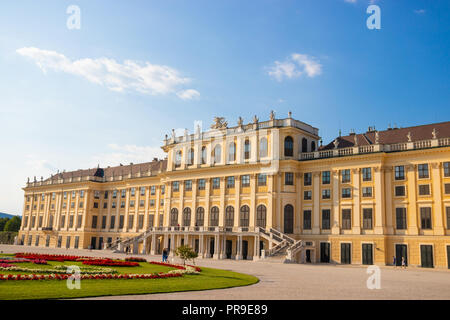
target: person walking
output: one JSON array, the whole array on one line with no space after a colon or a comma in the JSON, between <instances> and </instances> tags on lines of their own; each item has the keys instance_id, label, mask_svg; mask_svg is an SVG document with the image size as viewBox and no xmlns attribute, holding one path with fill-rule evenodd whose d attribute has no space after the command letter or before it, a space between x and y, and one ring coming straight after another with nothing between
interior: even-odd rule
<instances>
[{"instance_id":1,"label":"person walking","mask_svg":"<svg viewBox=\"0 0 450 320\"><path fill-rule=\"evenodd\" d=\"M162 262L167 262L167 251L165 247L162 252Z\"/></svg>"},{"instance_id":2,"label":"person walking","mask_svg":"<svg viewBox=\"0 0 450 320\"><path fill-rule=\"evenodd\" d=\"M402 269L404 267L406 270L406 261L404 257L402 257Z\"/></svg>"},{"instance_id":3,"label":"person walking","mask_svg":"<svg viewBox=\"0 0 450 320\"><path fill-rule=\"evenodd\" d=\"M396 267L396 265L397 261L396 256L393 256L393 265L395 269Z\"/></svg>"}]
</instances>

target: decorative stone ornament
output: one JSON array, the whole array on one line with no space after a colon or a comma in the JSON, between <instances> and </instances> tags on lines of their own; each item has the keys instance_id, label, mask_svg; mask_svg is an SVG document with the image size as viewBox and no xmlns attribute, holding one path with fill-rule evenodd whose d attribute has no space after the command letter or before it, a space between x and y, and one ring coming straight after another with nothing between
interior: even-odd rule
<instances>
[{"instance_id":1,"label":"decorative stone ornament","mask_svg":"<svg viewBox=\"0 0 450 320\"><path fill-rule=\"evenodd\" d=\"M433 128L432 134L432 138L435 139L437 139L437 132L435 128Z\"/></svg>"},{"instance_id":2,"label":"decorative stone ornament","mask_svg":"<svg viewBox=\"0 0 450 320\"><path fill-rule=\"evenodd\" d=\"M270 116L270 120L274 120L275 118L275 112L272 110L271 109Z\"/></svg>"},{"instance_id":3,"label":"decorative stone ornament","mask_svg":"<svg viewBox=\"0 0 450 320\"><path fill-rule=\"evenodd\" d=\"M334 147L336 149L337 149L339 144L339 142L337 138L333 141Z\"/></svg>"},{"instance_id":4,"label":"decorative stone ornament","mask_svg":"<svg viewBox=\"0 0 450 320\"><path fill-rule=\"evenodd\" d=\"M407 136L408 142L412 142L411 132L408 132Z\"/></svg>"},{"instance_id":5,"label":"decorative stone ornament","mask_svg":"<svg viewBox=\"0 0 450 320\"><path fill-rule=\"evenodd\" d=\"M237 124L240 128L243 124L243 118L241 117L239 117L237 123Z\"/></svg>"},{"instance_id":6,"label":"decorative stone ornament","mask_svg":"<svg viewBox=\"0 0 450 320\"><path fill-rule=\"evenodd\" d=\"M379 144L379 133L377 130L375 133L375 144Z\"/></svg>"},{"instance_id":7,"label":"decorative stone ornament","mask_svg":"<svg viewBox=\"0 0 450 320\"><path fill-rule=\"evenodd\" d=\"M211 126L211 129L222 129L227 128L227 122L226 122L224 117L214 117L214 122Z\"/></svg>"},{"instance_id":8,"label":"decorative stone ornament","mask_svg":"<svg viewBox=\"0 0 450 320\"><path fill-rule=\"evenodd\" d=\"M357 136L355 133L354 140L354 146L358 146L358 141Z\"/></svg>"}]
</instances>

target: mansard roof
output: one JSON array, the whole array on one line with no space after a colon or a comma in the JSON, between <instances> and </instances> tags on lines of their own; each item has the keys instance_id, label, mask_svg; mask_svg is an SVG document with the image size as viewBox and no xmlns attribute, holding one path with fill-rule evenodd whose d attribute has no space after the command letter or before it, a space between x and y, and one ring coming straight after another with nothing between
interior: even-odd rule
<instances>
[{"instance_id":1,"label":"mansard roof","mask_svg":"<svg viewBox=\"0 0 450 320\"><path fill-rule=\"evenodd\" d=\"M360 134L352 134L345 136L336 137L338 144L337 149L359 146L371 145L376 144L376 131L378 134L379 144L385 145L386 144L392 144L421 141L433 139L433 132L435 132L437 138L445 138L450 137L450 121L446 122L436 123L431 124L401 128L395 128L379 131L372 130L372 131ZM319 151L335 149L334 141L331 141L330 143L319 148ZM355 136L357 140L357 146L355 143Z\"/></svg>"}]
</instances>

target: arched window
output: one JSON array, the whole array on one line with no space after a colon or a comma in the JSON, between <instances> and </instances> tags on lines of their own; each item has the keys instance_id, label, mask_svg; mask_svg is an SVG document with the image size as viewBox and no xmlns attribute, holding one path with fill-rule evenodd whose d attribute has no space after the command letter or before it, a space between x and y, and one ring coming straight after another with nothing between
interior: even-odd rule
<instances>
[{"instance_id":1,"label":"arched window","mask_svg":"<svg viewBox=\"0 0 450 320\"><path fill-rule=\"evenodd\" d=\"M302 138L302 152L307 152L307 140L306 138Z\"/></svg>"},{"instance_id":2,"label":"arched window","mask_svg":"<svg viewBox=\"0 0 450 320\"><path fill-rule=\"evenodd\" d=\"M211 208L210 222L210 226L218 226L219 222L219 208L215 206Z\"/></svg>"},{"instance_id":3,"label":"arched window","mask_svg":"<svg viewBox=\"0 0 450 320\"><path fill-rule=\"evenodd\" d=\"M174 209L171 209L170 216L170 226L178 226L178 210L176 208L172 208Z\"/></svg>"},{"instance_id":4,"label":"arched window","mask_svg":"<svg viewBox=\"0 0 450 320\"><path fill-rule=\"evenodd\" d=\"M189 149L188 156L188 165L193 165L194 163L194 149L190 148L192 149Z\"/></svg>"},{"instance_id":5,"label":"arched window","mask_svg":"<svg viewBox=\"0 0 450 320\"><path fill-rule=\"evenodd\" d=\"M243 227L248 227L249 225L249 214L250 210L248 206L246 205L245 205L241 207L240 212L240 226Z\"/></svg>"},{"instance_id":6,"label":"arched window","mask_svg":"<svg viewBox=\"0 0 450 320\"><path fill-rule=\"evenodd\" d=\"M216 145L214 149L213 154L214 163L221 163L221 147L218 143L218 145Z\"/></svg>"},{"instance_id":7,"label":"arched window","mask_svg":"<svg viewBox=\"0 0 450 320\"><path fill-rule=\"evenodd\" d=\"M203 226L204 224L204 208L202 207L198 207L196 211L196 226Z\"/></svg>"},{"instance_id":8,"label":"arched window","mask_svg":"<svg viewBox=\"0 0 450 320\"><path fill-rule=\"evenodd\" d=\"M312 141L311 144L311 152L314 152L316 149L316 145L315 141Z\"/></svg>"},{"instance_id":9,"label":"arched window","mask_svg":"<svg viewBox=\"0 0 450 320\"><path fill-rule=\"evenodd\" d=\"M249 139L246 139L244 145L244 158L247 159L245 160L250 159L251 146L250 141Z\"/></svg>"},{"instance_id":10,"label":"arched window","mask_svg":"<svg viewBox=\"0 0 450 320\"><path fill-rule=\"evenodd\" d=\"M190 226L191 218L191 209L188 207L186 207L183 211L183 226Z\"/></svg>"},{"instance_id":11,"label":"arched window","mask_svg":"<svg viewBox=\"0 0 450 320\"><path fill-rule=\"evenodd\" d=\"M293 138L291 136L287 136L284 141L284 155L287 157L289 157L293 156Z\"/></svg>"},{"instance_id":12,"label":"arched window","mask_svg":"<svg viewBox=\"0 0 450 320\"><path fill-rule=\"evenodd\" d=\"M259 205L257 208L256 226L264 228L266 227L266 207L263 205Z\"/></svg>"},{"instance_id":13,"label":"arched window","mask_svg":"<svg viewBox=\"0 0 450 320\"><path fill-rule=\"evenodd\" d=\"M262 138L260 139L259 154L260 158L267 157L268 153L268 147L267 140L266 138Z\"/></svg>"},{"instance_id":14,"label":"arched window","mask_svg":"<svg viewBox=\"0 0 450 320\"><path fill-rule=\"evenodd\" d=\"M234 208L233 206L229 206L226 208L225 217L225 226L228 227L233 227L234 225Z\"/></svg>"},{"instance_id":15,"label":"arched window","mask_svg":"<svg viewBox=\"0 0 450 320\"><path fill-rule=\"evenodd\" d=\"M206 164L207 160L206 146L203 146L201 150L201 164Z\"/></svg>"},{"instance_id":16,"label":"arched window","mask_svg":"<svg viewBox=\"0 0 450 320\"><path fill-rule=\"evenodd\" d=\"M179 150L177 152L176 150L175 161L175 167L177 168L181 166L182 158L182 152L183 151Z\"/></svg>"},{"instance_id":17,"label":"arched window","mask_svg":"<svg viewBox=\"0 0 450 320\"><path fill-rule=\"evenodd\" d=\"M294 223L293 214L293 206L289 204L284 207L284 233L288 234L292 234L293 232L293 221Z\"/></svg>"},{"instance_id":18,"label":"arched window","mask_svg":"<svg viewBox=\"0 0 450 320\"><path fill-rule=\"evenodd\" d=\"M236 144L234 142L230 142L228 148L228 161L230 161L231 162L236 160Z\"/></svg>"}]
</instances>

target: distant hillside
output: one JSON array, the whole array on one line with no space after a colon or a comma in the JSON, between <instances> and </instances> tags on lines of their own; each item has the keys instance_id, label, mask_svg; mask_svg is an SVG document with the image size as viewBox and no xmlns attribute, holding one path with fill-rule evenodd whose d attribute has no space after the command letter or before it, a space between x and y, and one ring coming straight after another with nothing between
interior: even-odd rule
<instances>
[{"instance_id":1,"label":"distant hillside","mask_svg":"<svg viewBox=\"0 0 450 320\"><path fill-rule=\"evenodd\" d=\"M15 216L13 215L0 212L0 218L5 218L6 217L7 218L11 218Z\"/></svg>"}]
</instances>

